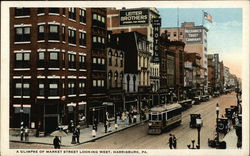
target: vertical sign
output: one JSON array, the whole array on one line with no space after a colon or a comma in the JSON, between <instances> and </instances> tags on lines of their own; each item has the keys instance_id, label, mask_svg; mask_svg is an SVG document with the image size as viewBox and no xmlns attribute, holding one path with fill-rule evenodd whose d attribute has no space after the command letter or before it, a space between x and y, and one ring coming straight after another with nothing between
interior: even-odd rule
<instances>
[{"instance_id":1,"label":"vertical sign","mask_svg":"<svg viewBox=\"0 0 250 156\"><path fill-rule=\"evenodd\" d=\"M153 28L153 36L154 40L153 51L153 62L158 62L160 61L159 54L159 42L160 32L161 22L161 18L155 18L155 20L154 18L152 22Z\"/></svg>"}]
</instances>

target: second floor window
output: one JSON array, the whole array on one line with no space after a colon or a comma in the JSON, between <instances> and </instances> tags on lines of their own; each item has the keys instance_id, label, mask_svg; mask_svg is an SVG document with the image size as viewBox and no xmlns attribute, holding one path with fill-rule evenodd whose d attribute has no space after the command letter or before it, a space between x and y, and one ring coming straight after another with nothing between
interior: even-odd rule
<instances>
[{"instance_id":1,"label":"second floor window","mask_svg":"<svg viewBox=\"0 0 250 156\"><path fill-rule=\"evenodd\" d=\"M79 45L86 46L86 33L82 32L80 32L79 35Z\"/></svg>"},{"instance_id":2,"label":"second floor window","mask_svg":"<svg viewBox=\"0 0 250 156\"><path fill-rule=\"evenodd\" d=\"M44 40L45 38L45 32L44 25L39 25L38 28L38 40Z\"/></svg>"},{"instance_id":3,"label":"second floor window","mask_svg":"<svg viewBox=\"0 0 250 156\"><path fill-rule=\"evenodd\" d=\"M30 68L30 53L15 53L15 68Z\"/></svg>"},{"instance_id":4,"label":"second floor window","mask_svg":"<svg viewBox=\"0 0 250 156\"><path fill-rule=\"evenodd\" d=\"M79 94L81 94L85 93L85 80L83 79L81 80L79 80Z\"/></svg>"},{"instance_id":5,"label":"second floor window","mask_svg":"<svg viewBox=\"0 0 250 156\"><path fill-rule=\"evenodd\" d=\"M69 8L69 19L71 19L76 20L76 8Z\"/></svg>"},{"instance_id":6,"label":"second floor window","mask_svg":"<svg viewBox=\"0 0 250 156\"><path fill-rule=\"evenodd\" d=\"M52 68L59 68L59 55L58 54L60 53L56 52L50 52L50 58L49 67Z\"/></svg>"},{"instance_id":7,"label":"second floor window","mask_svg":"<svg viewBox=\"0 0 250 156\"><path fill-rule=\"evenodd\" d=\"M15 33L16 31L15 38L15 42L20 42L31 41L31 34L30 36L31 27L18 27L16 28L15 29Z\"/></svg>"},{"instance_id":8,"label":"second floor window","mask_svg":"<svg viewBox=\"0 0 250 156\"><path fill-rule=\"evenodd\" d=\"M49 25L49 40L59 40L59 26L57 25Z\"/></svg>"},{"instance_id":9,"label":"second floor window","mask_svg":"<svg viewBox=\"0 0 250 156\"><path fill-rule=\"evenodd\" d=\"M30 14L30 8L15 8L15 16L29 16Z\"/></svg>"},{"instance_id":10,"label":"second floor window","mask_svg":"<svg viewBox=\"0 0 250 156\"><path fill-rule=\"evenodd\" d=\"M76 44L76 31L74 30L69 29L68 32L68 42L72 44Z\"/></svg>"},{"instance_id":11,"label":"second floor window","mask_svg":"<svg viewBox=\"0 0 250 156\"><path fill-rule=\"evenodd\" d=\"M108 56L109 62L108 60L109 66L112 66L112 51L109 51Z\"/></svg>"}]
</instances>

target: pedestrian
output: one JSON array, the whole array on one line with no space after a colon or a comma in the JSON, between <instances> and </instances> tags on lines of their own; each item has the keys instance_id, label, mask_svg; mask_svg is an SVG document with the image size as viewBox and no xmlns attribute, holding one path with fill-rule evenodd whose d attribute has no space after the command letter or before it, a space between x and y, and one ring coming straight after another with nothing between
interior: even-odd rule
<instances>
[{"instance_id":1,"label":"pedestrian","mask_svg":"<svg viewBox=\"0 0 250 156\"><path fill-rule=\"evenodd\" d=\"M97 128L98 126L96 117L94 120L95 130L97 133Z\"/></svg>"},{"instance_id":2,"label":"pedestrian","mask_svg":"<svg viewBox=\"0 0 250 156\"><path fill-rule=\"evenodd\" d=\"M176 149L177 147L177 140L174 134L173 137L173 148Z\"/></svg>"},{"instance_id":3,"label":"pedestrian","mask_svg":"<svg viewBox=\"0 0 250 156\"><path fill-rule=\"evenodd\" d=\"M136 123L136 118L137 118L134 112L133 119L133 123Z\"/></svg>"},{"instance_id":4,"label":"pedestrian","mask_svg":"<svg viewBox=\"0 0 250 156\"><path fill-rule=\"evenodd\" d=\"M111 122L108 122L108 132L112 132Z\"/></svg>"},{"instance_id":5,"label":"pedestrian","mask_svg":"<svg viewBox=\"0 0 250 156\"><path fill-rule=\"evenodd\" d=\"M21 122L20 133L20 135L21 139L20 137L21 141L23 141L24 131L23 122Z\"/></svg>"},{"instance_id":6,"label":"pedestrian","mask_svg":"<svg viewBox=\"0 0 250 156\"><path fill-rule=\"evenodd\" d=\"M96 135L96 130L95 125L93 125L92 134L93 137L97 136Z\"/></svg>"},{"instance_id":7,"label":"pedestrian","mask_svg":"<svg viewBox=\"0 0 250 156\"><path fill-rule=\"evenodd\" d=\"M37 126L36 133L36 137L39 137L40 129L41 128L40 121Z\"/></svg>"},{"instance_id":8,"label":"pedestrian","mask_svg":"<svg viewBox=\"0 0 250 156\"><path fill-rule=\"evenodd\" d=\"M169 139L168 145L169 143L169 148L172 149L173 144L173 140L172 135L171 133Z\"/></svg>"},{"instance_id":9,"label":"pedestrian","mask_svg":"<svg viewBox=\"0 0 250 156\"><path fill-rule=\"evenodd\" d=\"M27 126L26 126L24 131L25 135L25 141L29 141L29 130Z\"/></svg>"},{"instance_id":10,"label":"pedestrian","mask_svg":"<svg viewBox=\"0 0 250 156\"><path fill-rule=\"evenodd\" d=\"M53 141L54 148L56 149L60 149L60 144L61 142L59 138L57 137L59 136L56 136Z\"/></svg>"},{"instance_id":11,"label":"pedestrian","mask_svg":"<svg viewBox=\"0 0 250 156\"><path fill-rule=\"evenodd\" d=\"M76 130L77 134L76 137L77 143L80 143L79 139L80 137L80 125L78 125Z\"/></svg>"},{"instance_id":12,"label":"pedestrian","mask_svg":"<svg viewBox=\"0 0 250 156\"><path fill-rule=\"evenodd\" d=\"M75 128L72 135L72 139L71 144L76 144L77 130Z\"/></svg>"}]
</instances>

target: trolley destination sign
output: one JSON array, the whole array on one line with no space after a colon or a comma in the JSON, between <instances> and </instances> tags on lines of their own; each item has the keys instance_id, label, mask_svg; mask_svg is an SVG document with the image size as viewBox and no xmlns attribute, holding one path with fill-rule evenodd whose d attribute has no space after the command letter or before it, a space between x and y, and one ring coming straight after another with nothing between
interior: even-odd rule
<instances>
[{"instance_id":1,"label":"trolley destination sign","mask_svg":"<svg viewBox=\"0 0 250 156\"><path fill-rule=\"evenodd\" d=\"M139 24L146 24L148 23L148 19L149 15L148 9L139 9L135 10L120 10L120 25L124 25Z\"/></svg>"}]
</instances>

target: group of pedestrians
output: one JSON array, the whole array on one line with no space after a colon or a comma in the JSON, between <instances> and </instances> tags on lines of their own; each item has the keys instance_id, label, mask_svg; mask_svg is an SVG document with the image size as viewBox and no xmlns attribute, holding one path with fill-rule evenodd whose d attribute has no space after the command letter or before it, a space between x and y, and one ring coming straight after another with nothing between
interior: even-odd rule
<instances>
[{"instance_id":1,"label":"group of pedestrians","mask_svg":"<svg viewBox=\"0 0 250 156\"><path fill-rule=\"evenodd\" d=\"M168 140L169 148L172 149L176 149L177 147L177 140L175 136L176 135L170 134L169 141Z\"/></svg>"}]
</instances>

